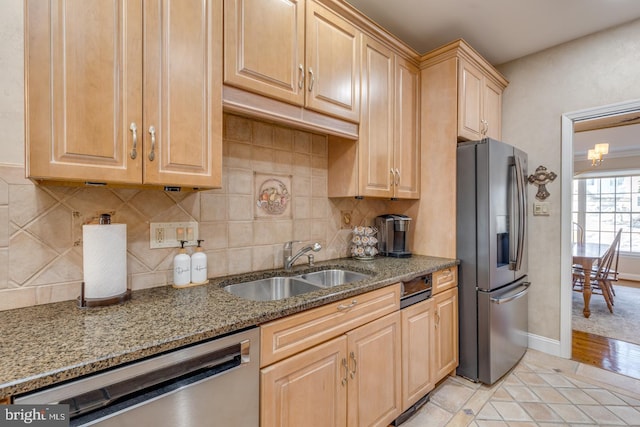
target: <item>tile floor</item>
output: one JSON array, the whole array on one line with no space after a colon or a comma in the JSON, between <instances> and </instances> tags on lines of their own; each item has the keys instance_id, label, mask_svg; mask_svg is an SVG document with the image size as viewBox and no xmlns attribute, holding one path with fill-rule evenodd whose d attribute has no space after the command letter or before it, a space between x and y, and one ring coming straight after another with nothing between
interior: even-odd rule
<instances>
[{"instance_id":1,"label":"tile floor","mask_svg":"<svg viewBox=\"0 0 640 427\"><path fill-rule=\"evenodd\" d=\"M538 426L544 427L563 426L615 426L640 425L640 380L634 379L569 360L555 357L530 349L518 365L502 379L492 386L476 384L460 377L449 377L432 392L430 401L410 419L403 423L402 427L422 427L453 426L488 427L508 426L513 427Z\"/></svg>"}]
</instances>

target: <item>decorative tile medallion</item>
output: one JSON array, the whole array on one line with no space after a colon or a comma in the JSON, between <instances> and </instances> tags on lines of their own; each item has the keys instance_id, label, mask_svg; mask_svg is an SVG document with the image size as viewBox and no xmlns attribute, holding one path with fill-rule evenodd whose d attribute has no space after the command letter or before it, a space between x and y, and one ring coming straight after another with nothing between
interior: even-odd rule
<instances>
[{"instance_id":1,"label":"decorative tile medallion","mask_svg":"<svg viewBox=\"0 0 640 427\"><path fill-rule=\"evenodd\" d=\"M283 175L263 174L254 172L254 182L256 203L255 218L267 218L271 217L292 218L291 207L291 194L290 192L292 175Z\"/></svg>"}]
</instances>

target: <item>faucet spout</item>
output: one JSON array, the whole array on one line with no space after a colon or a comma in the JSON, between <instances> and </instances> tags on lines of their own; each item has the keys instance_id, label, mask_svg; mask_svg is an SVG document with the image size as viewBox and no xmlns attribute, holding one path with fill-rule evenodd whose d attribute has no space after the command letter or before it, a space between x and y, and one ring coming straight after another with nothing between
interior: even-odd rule
<instances>
[{"instance_id":1,"label":"faucet spout","mask_svg":"<svg viewBox=\"0 0 640 427\"><path fill-rule=\"evenodd\" d=\"M284 267L286 271L291 270L294 263L299 257L308 252L311 251L317 252L321 250L322 246L317 242L313 243L312 245L308 245L299 250L295 255L291 255L292 253L292 246L294 242L286 242L284 248L283 256L284 260Z\"/></svg>"}]
</instances>

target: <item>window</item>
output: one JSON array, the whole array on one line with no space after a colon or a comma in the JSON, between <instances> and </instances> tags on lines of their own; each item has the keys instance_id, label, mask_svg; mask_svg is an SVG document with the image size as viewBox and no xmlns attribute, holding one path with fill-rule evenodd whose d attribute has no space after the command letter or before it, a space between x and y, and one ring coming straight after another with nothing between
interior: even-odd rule
<instances>
[{"instance_id":1,"label":"window","mask_svg":"<svg viewBox=\"0 0 640 427\"><path fill-rule=\"evenodd\" d=\"M621 252L633 253L640 255L640 174L630 176L574 179L573 184L572 219L583 227L585 242L590 243L611 244L618 230L622 229L620 248Z\"/></svg>"}]
</instances>

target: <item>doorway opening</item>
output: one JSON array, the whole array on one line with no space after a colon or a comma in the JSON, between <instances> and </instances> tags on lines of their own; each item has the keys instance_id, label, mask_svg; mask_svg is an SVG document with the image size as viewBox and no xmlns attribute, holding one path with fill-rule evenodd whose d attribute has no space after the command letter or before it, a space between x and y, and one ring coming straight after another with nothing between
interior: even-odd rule
<instances>
[{"instance_id":1,"label":"doorway opening","mask_svg":"<svg viewBox=\"0 0 640 427\"><path fill-rule=\"evenodd\" d=\"M640 100L626 102L588 109L562 115L562 179L561 184L562 190L561 213L561 280L563 285L561 289L561 313L560 350L563 357L571 358L573 337L572 326L572 309L574 298L571 286L565 285L572 283L572 240L573 229L572 224L575 219L575 214L572 210L573 203L574 153L577 148L574 144L576 131L601 128L607 126L611 127L623 125L621 121L640 117ZM624 343L612 343L591 341L583 345L586 347L601 348L608 346L607 350L610 354L612 349L621 349ZM585 336L581 335L576 338L578 344L584 342ZM613 366L607 361L609 370L614 370L619 366ZM580 347L573 347L578 353ZM628 348L622 350L628 353ZM594 357L592 353L589 357Z\"/></svg>"}]
</instances>

